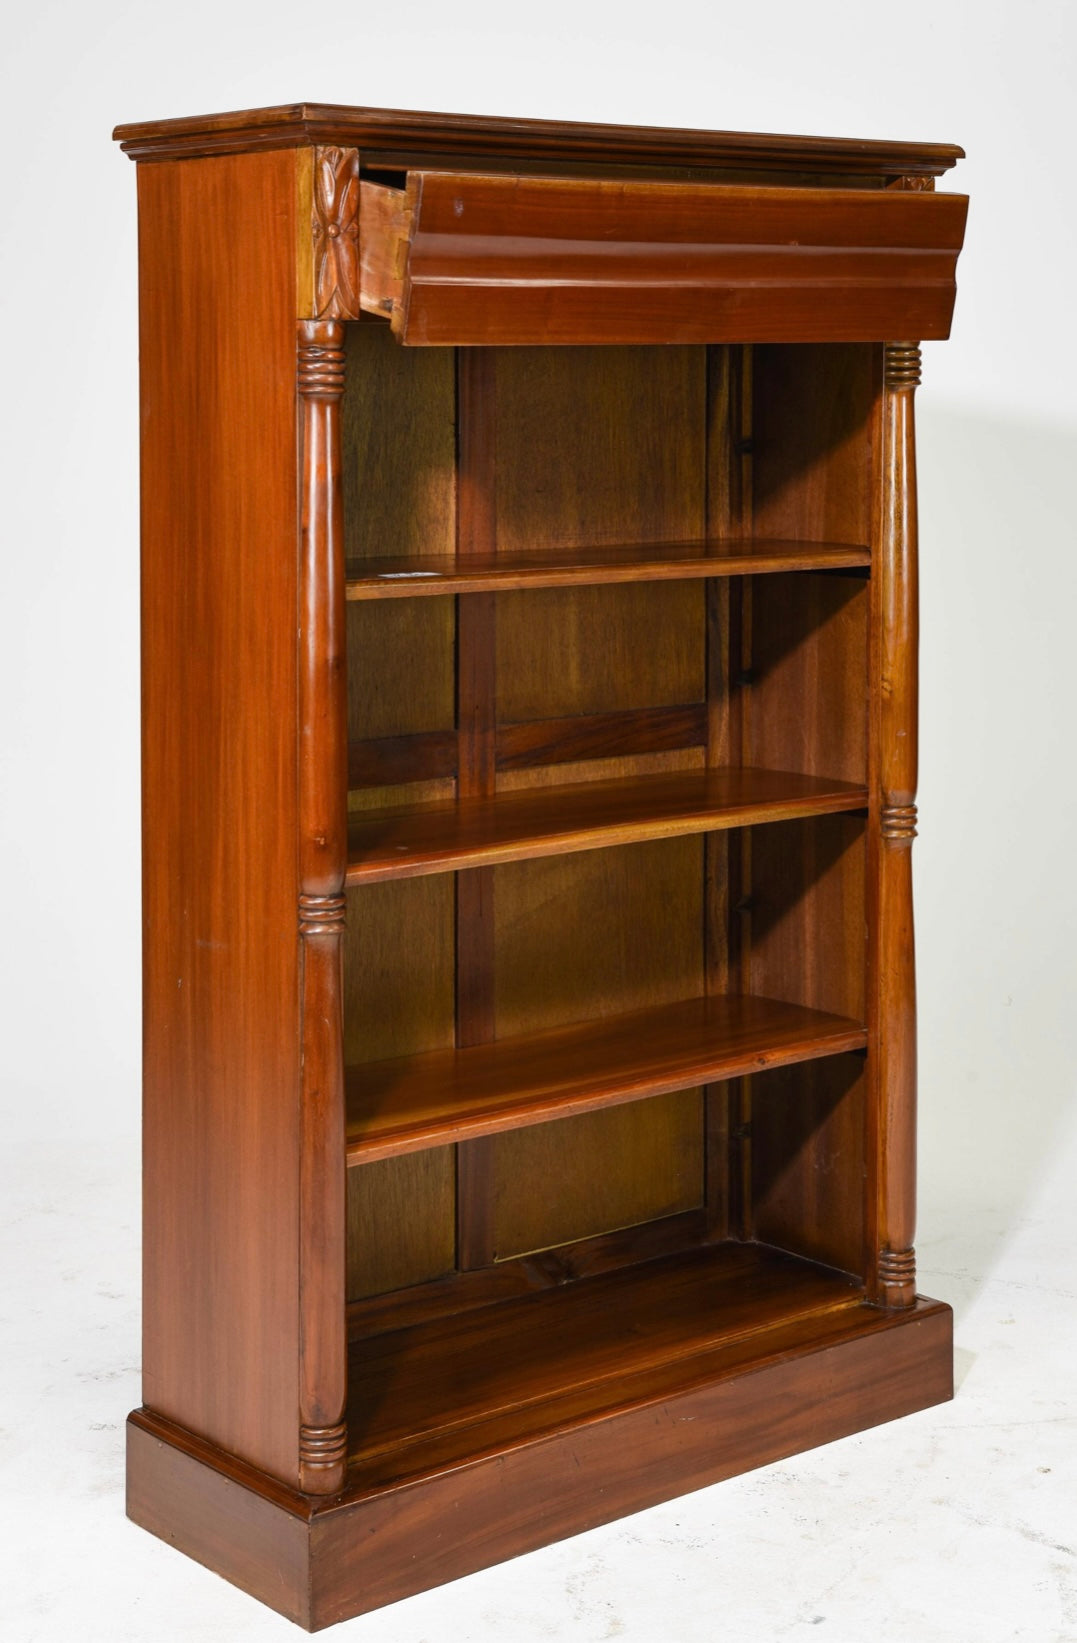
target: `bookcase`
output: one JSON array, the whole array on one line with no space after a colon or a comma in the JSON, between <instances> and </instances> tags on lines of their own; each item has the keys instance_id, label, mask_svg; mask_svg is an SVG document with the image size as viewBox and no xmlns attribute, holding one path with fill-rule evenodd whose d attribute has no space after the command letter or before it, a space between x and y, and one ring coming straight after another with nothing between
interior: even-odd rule
<instances>
[{"instance_id":1,"label":"bookcase","mask_svg":"<svg viewBox=\"0 0 1077 1643\"><path fill-rule=\"evenodd\" d=\"M946 1399L952 1391L950 1310L915 1284L915 1003L910 850L916 822L917 560L913 403L923 342L948 335L967 201L934 185L962 154L948 145L758 136L300 106L118 128L138 171L142 438L145 1082L144 1404L128 1421L128 1512L135 1521L312 1630L666 1498Z\"/></svg>"}]
</instances>

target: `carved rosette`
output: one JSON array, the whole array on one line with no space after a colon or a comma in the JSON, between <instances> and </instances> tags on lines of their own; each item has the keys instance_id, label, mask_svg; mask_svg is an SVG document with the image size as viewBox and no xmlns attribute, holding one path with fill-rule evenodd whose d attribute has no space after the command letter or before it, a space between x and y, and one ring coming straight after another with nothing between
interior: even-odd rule
<instances>
[{"instance_id":1,"label":"carved rosette","mask_svg":"<svg viewBox=\"0 0 1077 1643\"><path fill-rule=\"evenodd\" d=\"M314 151L312 222L315 315L325 319L355 319L359 317L360 270L359 255L359 158L357 150L318 146Z\"/></svg>"},{"instance_id":2,"label":"carved rosette","mask_svg":"<svg viewBox=\"0 0 1077 1643\"><path fill-rule=\"evenodd\" d=\"M343 325L334 319L299 323L297 371L303 451L299 597L299 885L297 925L301 949L300 1378L299 1435L299 1487L308 1494L333 1494L343 1487L346 1455L345 1224L345 1141L342 986L342 942L345 918L347 751L345 675L345 596L341 464L340 402L344 386Z\"/></svg>"},{"instance_id":3,"label":"carved rosette","mask_svg":"<svg viewBox=\"0 0 1077 1643\"><path fill-rule=\"evenodd\" d=\"M920 380L920 349L916 343L900 342L885 346L883 363L882 484L877 569L880 642L879 803L877 870L878 941L875 1008L878 1030L876 1116L878 1198L874 1291L879 1302L888 1307L908 1307L915 1303L916 1045L915 971L911 849L916 830L918 703L918 567L913 393Z\"/></svg>"}]
</instances>

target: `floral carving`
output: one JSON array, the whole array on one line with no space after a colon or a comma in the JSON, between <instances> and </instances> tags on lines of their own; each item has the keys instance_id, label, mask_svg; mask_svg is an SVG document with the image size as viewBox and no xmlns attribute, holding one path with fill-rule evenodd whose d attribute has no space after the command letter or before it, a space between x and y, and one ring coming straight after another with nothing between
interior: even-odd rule
<instances>
[{"instance_id":1,"label":"floral carving","mask_svg":"<svg viewBox=\"0 0 1077 1643\"><path fill-rule=\"evenodd\" d=\"M359 160L357 150L331 147L315 148L312 213L314 269L315 313L318 318L356 319L359 315Z\"/></svg>"}]
</instances>

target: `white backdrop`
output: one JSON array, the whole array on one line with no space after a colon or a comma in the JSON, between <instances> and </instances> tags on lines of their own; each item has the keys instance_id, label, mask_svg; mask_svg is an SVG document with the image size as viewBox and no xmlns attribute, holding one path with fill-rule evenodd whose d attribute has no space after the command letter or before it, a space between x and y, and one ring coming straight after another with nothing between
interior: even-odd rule
<instances>
[{"instance_id":1,"label":"white backdrop","mask_svg":"<svg viewBox=\"0 0 1077 1643\"><path fill-rule=\"evenodd\" d=\"M1077 439L1077 214L1073 207L1072 103L1077 75L1077 10L1063 0L1009 4L914 0L899 10L837 0L772 4L476 3L297 9L278 0L193 0L185 7L42 0L5 26L2 75L7 157L1 227L7 389L3 401L5 643L0 647L5 891L0 981L5 1141L88 1158L103 1146L125 1156L138 1128L139 984L135 169L108 141L114 122L311 99L346 103L661 124L958 141L970 156L944 183L973 197L952 342L927 346L919 401L923 618L921 839L916 848L921 1000L922 1251L946 1252L933 1291L955 1300L983 1289L1030 1226L1044 1235L1036 1272L1066 1244L1061 1168L1076 1170L1077 880L1073 865L1077 531L1072 500ZM1045 1609L1026 1634L991 1601L968 1639L1077 1637L1071 1546L1060 1524ZM621 1636L570 1609L545 1636ZM1073 1328L1073 1282L1052 1277L1056 1328ZM1030 1360L1019 1403L1034 1410L1044 1389ZM754 1627L745 1608L733 1639L800 1634ZM1072 1443L1073 1404L1051 1417ZM879 1634L924 1643L924 1629ZM670 1638L698 1634L670 1620Z\"/></svg>"}]
</instances>

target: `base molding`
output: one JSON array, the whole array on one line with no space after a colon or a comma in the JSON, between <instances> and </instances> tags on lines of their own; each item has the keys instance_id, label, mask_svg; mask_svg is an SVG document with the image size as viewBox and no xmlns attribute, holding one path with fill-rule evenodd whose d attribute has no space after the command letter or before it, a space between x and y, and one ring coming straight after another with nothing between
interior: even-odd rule
<instances>
[{"instance_id":1,"label":"base molding","mask_svg":"<svg viewBox=\"0 0 1077 1643\"><path fill-rule=\"evenodd\" d=\"M849 1310L826 1340L771 1341L765 1356L728 1372L694 1374L688 1360L677 1390L426 1475L370 1491L354 1483L334 1498L304 1496L147 1410L134 1411L128 1421L128 1514L132 1520L308 1630L316 1630L670 1498L952 1398L952 1313L943 1303L922 1300L896 1313L860 1305Z\"/></svg>"}]
</instances>

